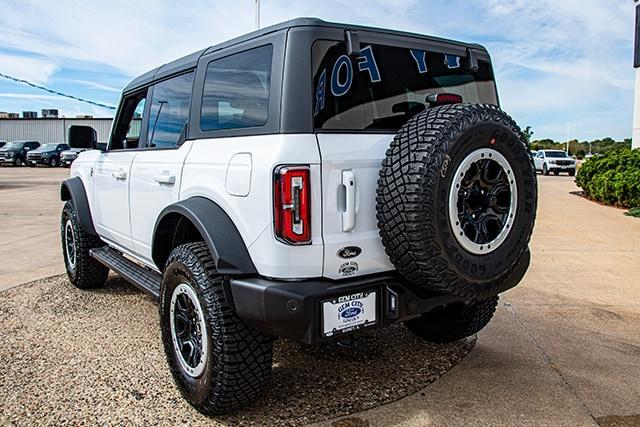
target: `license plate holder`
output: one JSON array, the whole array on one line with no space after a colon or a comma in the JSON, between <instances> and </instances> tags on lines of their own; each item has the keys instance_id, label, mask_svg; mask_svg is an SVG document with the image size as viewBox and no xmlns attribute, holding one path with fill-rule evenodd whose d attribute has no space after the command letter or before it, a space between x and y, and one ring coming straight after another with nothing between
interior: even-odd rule
<instances>
[{"instance_id":1,"label":"license plate holder","mask_svg":"<svg viewBox=\"0 0 640 427\"><path fill-rule=\"evenodd\" d=\"M366 290L323 300L321 302L322 324L322 330L323 336L328 337L366 327L377 325L377 292L374 290Z\"/></svg>"}]
</instances>

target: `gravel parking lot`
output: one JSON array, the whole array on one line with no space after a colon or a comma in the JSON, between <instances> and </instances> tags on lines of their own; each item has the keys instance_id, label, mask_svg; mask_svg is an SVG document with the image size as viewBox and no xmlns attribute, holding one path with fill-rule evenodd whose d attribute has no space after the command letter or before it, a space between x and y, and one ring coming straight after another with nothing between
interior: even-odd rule
<instances>
[{"instance_id":1,"label":"gravel parking lot","mask_svg":"<svg viewBox=\"0 0 640 427\"><path fill-rule=\"evenodd\" d=\"M267 396L250 410L214 420L223 424L279 424L333 423L332 418L352 414L338 425L400 425L404 426L514 424L523 425L640 425L640 225L640 220L624 216L621 210L601 206L572 194L577 189L570 177L539 177L540 205L532 245L532 266L521 286L503 295L494 321L480 333L474 348L472 339L452 346L427 346L408 335L403 327L392 327L366 336L354 351L331 345L308 347L281 340L276 347L273 384ZM106 289L82 293L72 288L63 277L58 238L58 183L69 170L0 168L0 289L11 289L0 292L0 359L5 363L0 379L0 424L202 424L209 421L190 408L177 394L165 365L159 337L157 310L152 301L114 276ZM23 285L17 285L50 275L57 276Z\"/></svg>"}]
</instances>

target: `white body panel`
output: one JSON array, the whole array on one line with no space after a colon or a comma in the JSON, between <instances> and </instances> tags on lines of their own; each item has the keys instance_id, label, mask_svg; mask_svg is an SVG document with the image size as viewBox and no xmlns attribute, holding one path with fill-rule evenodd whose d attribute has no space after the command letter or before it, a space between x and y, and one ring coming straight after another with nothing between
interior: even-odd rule
<instances>
[{"instance_id":1,"label":"white body panel","mask_svg":"<svg viewBox=\"0 0 640 427\"><path fill-rule=\"evenodd\" d=\"M317 137L322 160L322 182L324 257L323 276L335 279L387 271L394 268L386 255L379 236L376 217L376 194L378 174L386 151L394 135L386 134L343 134L321 133ZM338 256L338 250L348 246L355 246L362 249L362 254L352 259L343 259ZM351 268L342 268L346 264Z\"/></svg>"},{"instance_id":2,"label":"white body panel","mask_svg":"<svg viewBox=\"0 0 640 427\"><path fill-rule=\"evenodd\" d=\"M218 204L229 216L237 228L259 273L264 276L278 278L301 279L321 276L323 255L321 225L321 194L320 159L315 136L311 134L301 135L290 134L205 139L194 141L184 164L180 195L180 200L198 196L207 198ZM274 234L273 203L273 175L275 167L284 164L302 164L311 166L312 224L312 244L302 246L290 246L277 241ZM251 153L250 158L242 153Z\"/></svg>"},{"instance_id":3,"label":"white body panel","mask_svg":"<svg viewBox=\"0 0 640 427\"><path fill-rule=\"evenodd\" d=\"M94 200L91 210L95 228L100 237L104 240L126 248L132 248L130 219L129 212L129 179L132 163L137 153L136 151L113 151L100 153L93 167L93 193L89 198Z\"/></svg>"},{"instance_id":4,"label":"white body panel","mask_svg":"<svg viewBox=\"0 0 640 427\"><path fill-rule=\"evenodd\" d=\"M163 209L179 200L181 180L183 164L192 146L192 142L188 141L181 145L178 149L160 150L145 150L138 152L131 167L130 188L130 212L133 247L133 252L149 264L153 265L151 249L153 238L154 227Z\"/></svg>"},{"instance_id":5,"label":"white body panel","mask_svg":"<svg viewBox=\"0 0 640 427\"><path fill-rule=\"evenodd\" d=\"M152 249L154 227L162 210L177 201L199 196L213 200L227 213L237 228L260 275L280 279L300 279L322 277L338 279L393 270L379 238L375 210L375 199L378 172L385 152L393 136L388 134L319 134L285 135L271 135L206 139L185 142L180 148L173 150L147 150L82 153L73 165L71 176L81 176L89 194L90 206L97 232L106 242L153 268ZM310 245L294 246L282 243L275 238L273 212L273 173L278 165L310 165L312 241ZM339 258L338 251L348 246L360 247L363 253L352 259Z\"/></svg>"}]
</instances>

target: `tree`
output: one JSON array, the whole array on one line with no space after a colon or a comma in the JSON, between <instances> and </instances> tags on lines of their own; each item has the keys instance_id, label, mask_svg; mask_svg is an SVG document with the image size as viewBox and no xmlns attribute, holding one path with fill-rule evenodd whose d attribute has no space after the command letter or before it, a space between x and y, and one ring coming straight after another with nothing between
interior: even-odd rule
<instances>
[{"instance_id":1,"label":"tree","mask_svg":"<svg viewBox=\"0 0 640 427\"><path fill-rule=\"evenodd\" d=\"M533 131L531 126L527 126L522 132L523 132L523 135L528 143L530 143L532 138L534 134L534 131Z\"/></svg>"}]
</instances>

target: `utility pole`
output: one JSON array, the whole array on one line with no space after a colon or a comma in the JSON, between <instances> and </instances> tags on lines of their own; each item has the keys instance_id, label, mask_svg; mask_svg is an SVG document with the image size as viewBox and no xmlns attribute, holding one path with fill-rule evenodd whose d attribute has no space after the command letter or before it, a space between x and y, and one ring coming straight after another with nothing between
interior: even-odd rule
<instances>
[{"instance_id":1,"label":"utility pole","mask_svg":"<svg viewBox=\"0 0 640 427\"><path fill-rule=\"evenodd\" d=\"M634 112L633 125L632 148L640 148L640 5L639 0L634 0L636 11L636 18L634 52L635 82L635 93Z\"/></svg>"},{"instance_id":2,"label":"utility pole","mask_svg":"<svg viewBox=\"0 0 640 427\"><path fill-rule=\"evenodd\" d=\"M260 28L260 0L255 0L255 28L258 29Z\"/></svg>"}]
</instances>

